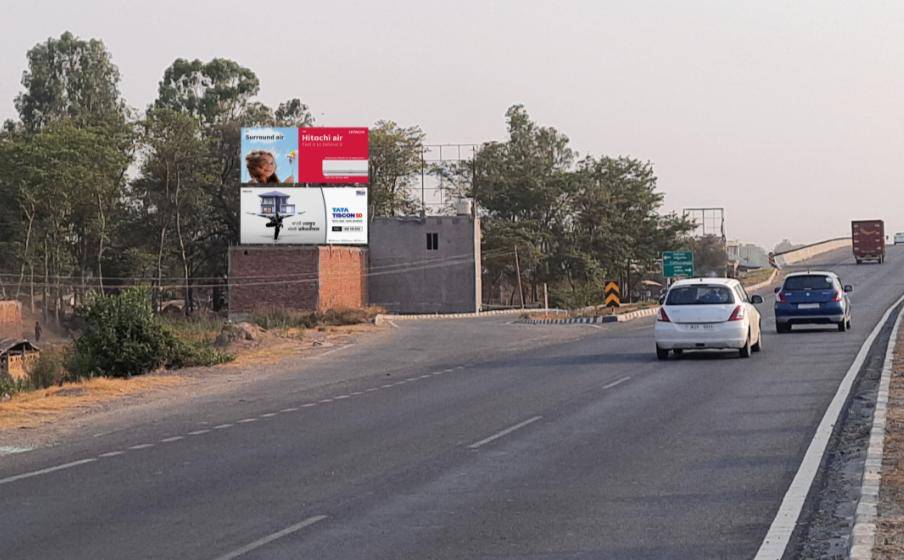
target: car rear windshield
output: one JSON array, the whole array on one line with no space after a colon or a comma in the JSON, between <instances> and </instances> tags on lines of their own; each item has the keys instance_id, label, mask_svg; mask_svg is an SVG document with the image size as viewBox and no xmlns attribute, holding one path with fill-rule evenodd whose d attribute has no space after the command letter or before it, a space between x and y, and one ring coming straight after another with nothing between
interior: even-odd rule
<instances>
[{"instance_id":1,"label":"car rear windshield","mask_svg":"<svg viewBox=\"0 0 904 560\"><path fill-rule=\"evenodd\" d=\"M717 285L695 285L693 286L685 286L672 288L669 292L666 302L667 305L706 305L710 304L714 305L735 303L732 292L728 287Z\"/></svg>"},{"instance_id":2,"label":"car rear windshield","mask_svg":"<svg viewBox=\"0 0 904 560\"><path fill-rule=\"evenodd\" d=\"M810 290L826 290L834 288L832 277L825 275L802 275L800 276L791 276L786 278L784 284L784 291Z\"/></svg>"}]
</instances>

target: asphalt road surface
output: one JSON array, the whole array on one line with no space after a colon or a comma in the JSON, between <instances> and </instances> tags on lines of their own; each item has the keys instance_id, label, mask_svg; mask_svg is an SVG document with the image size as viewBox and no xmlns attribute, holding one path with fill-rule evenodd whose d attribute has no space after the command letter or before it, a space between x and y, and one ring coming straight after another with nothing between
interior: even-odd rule
<instances>
[{"instance_id":1,"label":"asphalt road surface","mask_svg":"<svg viewBox=\"0 0 904 560\"><path fill-rule=\"evenodd\" d=\"M655 359L651 319L598 327L510 325L511 318L401 322L391 344L346 348L319 362L316 374L268 382L235 398L221 399L150 421L137 421L114 433L93 438L90 432L63 445L0 458L0 555L1 559L156 558L203 559L447 559L750 558L756 553L829 401L869 331L904 289L904 250L891 247L886 264L856 266L846 250L814 260L813 266L833 270L854 287L854 331L817 327L777 336L772 320L770 288L763 306L765 350L744 361L731 354L690 354L661 363Z\"/></svg>"}]
</instances>

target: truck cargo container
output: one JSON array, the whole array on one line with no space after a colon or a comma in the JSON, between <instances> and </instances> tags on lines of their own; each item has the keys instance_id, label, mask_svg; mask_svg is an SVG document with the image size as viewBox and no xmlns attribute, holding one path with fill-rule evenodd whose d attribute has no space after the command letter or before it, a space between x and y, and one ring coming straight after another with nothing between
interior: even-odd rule
<instances>
[{"instance_id":1,"label":"truck cargo container","mask_svg":"<svg viewBox=\"0 0 904 560\"><path fill-rule=\"evenodd\" d=\"M876 261L880 264L884 262L885 256L885 241L884 222L881 220L856 220L852 222L852 244L854 257L858 265L868 260Z\"/></svg>"}]
</instances>

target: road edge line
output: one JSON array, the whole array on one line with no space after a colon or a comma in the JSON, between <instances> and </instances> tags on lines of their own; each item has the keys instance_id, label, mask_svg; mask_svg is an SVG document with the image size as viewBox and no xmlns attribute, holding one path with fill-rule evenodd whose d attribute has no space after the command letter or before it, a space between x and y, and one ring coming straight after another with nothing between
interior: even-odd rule
<instances>
[{"instance_id":1,"label":"road edge line","mask_svg":"<svg viewBox=\"0 0 904 560\"><path fill-rule=\"evenodd\" d=\"M887 309L864 342L836 392L817 428L802 461L758 550L753 560L781 560L795 528L804 504L817 474L829 441L855 381L873 344L894 310L904 301L903 294Z\"/></svg>"},{"instance_id":2,"label":"road edge line","mask_svg":"<svg viewBox=\"0 0 904 560\"><path fill-rule=\"evenodd\" d=\"M868 447L861 479L861 486L848 553L848 557L853 560L871 560L873 548L875 544L878 499L881 483L881 475L887 420L887 410L890 384L898 335L904 315L904 307L899 312L891 333L879 385Z\"/></svg>"}]
</instances>

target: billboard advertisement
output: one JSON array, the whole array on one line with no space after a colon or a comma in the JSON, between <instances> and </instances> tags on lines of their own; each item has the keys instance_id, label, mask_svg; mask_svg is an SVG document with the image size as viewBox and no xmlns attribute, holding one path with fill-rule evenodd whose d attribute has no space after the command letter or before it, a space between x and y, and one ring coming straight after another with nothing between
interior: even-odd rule
<instances>
[{"instance_id":1,"label":"billboard advertisement","mask_svg":"<svg viewBox=\"0 0 904 560\"><path fill-rule=\"evenodd\" d=\"M299 133L299 181L305 183L368 183L368 128L300 128Z\"/></svg>"},{"instance_id":2,"label":"billboard advertisement","mask_svg":"<svg viewBox=\"0 0 904 560\"><path fill-rule=\"evenodd\" d=\"M242 187L240 199L241 213L240 240L242 244L343 244L366 245L368 240L367 223L367 189L355 187L317 188L281 187L271 185L267 186Z\"/></svg>"},{"instance_id":3,"label":"billboard advertisement","mask_svg":"<svg viewBox=\"0 0 904 560\"><path fill-rule=\"evenodd\" d=\"M241 183L246 184L315 183L368 183L368 129L364 127L341 128L335 127L287 128L267 127L263 128L242 128L241 133Z\"/></svg>"},{"instance_id":4,"label":"billboard advertisement","mask_svg":"<svg viewBox=\"0 0 904 560\"><path fill-rule=\"evenodd\" d=\"M263 184L296 183L298 175L298 128L270 128L242 128L241 133L241 182L247 184Z\"/></svg>"}]
</instances>

